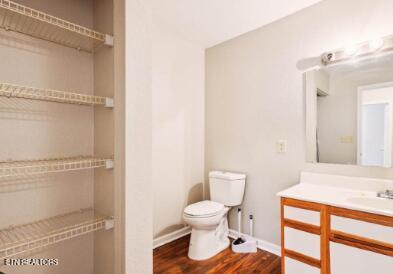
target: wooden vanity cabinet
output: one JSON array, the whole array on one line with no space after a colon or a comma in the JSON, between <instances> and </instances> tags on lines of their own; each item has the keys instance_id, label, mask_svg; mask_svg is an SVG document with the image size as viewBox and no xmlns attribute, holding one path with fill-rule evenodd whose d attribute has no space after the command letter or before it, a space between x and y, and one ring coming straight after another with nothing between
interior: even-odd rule
<instances>
[{"instance_id":1,"label":"wooden vanity cabinet","mask_svg":"<svg viewBox=\"0 0 393 274\"><path fill-rule=\"evenodd\" d=\"M349 274L353 273L360 274L393 274L393 218L385 216L340 208L321 204L286 198L281 198L281 228L282 274Z\"/></svg>"}]
</instances>

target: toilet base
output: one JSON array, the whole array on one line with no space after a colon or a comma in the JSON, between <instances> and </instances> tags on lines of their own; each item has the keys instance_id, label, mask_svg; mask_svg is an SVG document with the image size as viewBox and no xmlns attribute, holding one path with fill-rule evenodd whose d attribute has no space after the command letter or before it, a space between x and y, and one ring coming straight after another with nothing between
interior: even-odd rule
<instances>
[{"instance_id":1,"label":"toilet base","mask_svg":"<svg viewBox=\"0 0 393 274\"><path fill-rule=\"evenodd\" d=\"M208 259L214 256L225 249L229 247L230 243L228 236L228 224L227 219L225 216L221 221L219 225L216 229L210 230L197 229L193 228L191 233L191 237L189 246L188 257L194 260L203 260Z\"/></svg>"}]
</instances>

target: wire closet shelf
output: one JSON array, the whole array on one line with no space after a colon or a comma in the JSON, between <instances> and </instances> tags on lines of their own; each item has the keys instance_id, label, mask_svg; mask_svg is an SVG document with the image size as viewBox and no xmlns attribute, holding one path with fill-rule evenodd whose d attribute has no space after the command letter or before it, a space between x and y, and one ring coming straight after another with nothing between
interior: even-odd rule
<instances>
[{"instance_id":1,"label":"wire closet shelf","mask_svg":"<svg viewBox=\"0 0 393 274\"><path fill-rule=\"evenodd\" d=\"M33 175L57 172L61 172L77 170L100 168L101 167L109 168L113 168L113 158L99 158L88 156L82 156L80 157L61 158L51 159L30 160L16 161L6 161L0 162L0 178L10 178L29 175Z\"/></svg>"},{"instance_id":2,"label":"wire closet shelf","mask_svg":"<svg viewBox=\"0 0 393 274\"><path fill-rule=\"evenodd\" d=\"M83 94L76 93L49 89L37 88L24 86L20 86L6 83L0 83L0 96L11 98L18 98L36 100L54 102L72 104L86 105L97 106L101 105L109 108L113 108L113 98Z\"/></svg>"},{"instance_id":3,"label":"wire closet shelf","mask_svg":"<svg viewBox=\"0 0 393 274\"><path fill-rule=\"evenodd\" d=\"M20 33L73 48L92 53L94 49L101 45L113 46L113 37L110 35L102 33L96 31L57 17L38 10L33 9L15 2L6 0L0 0L0 28Z\"/></svg>"},{"instance_id":4,"label":"wire closet shelf","mask_svg":"<svg viewBox=\"0 0 393 274\"><path fill-rule=\"evenodd\" d=\"M89 208L57 216L21 225L7 227L0 230L0 264L6 259L14 256L23 254L27 252L33 252L51 245L70 239L103 229L112 229L114 224L113 218L103 215Z\"/></svg>"}]
</instances>

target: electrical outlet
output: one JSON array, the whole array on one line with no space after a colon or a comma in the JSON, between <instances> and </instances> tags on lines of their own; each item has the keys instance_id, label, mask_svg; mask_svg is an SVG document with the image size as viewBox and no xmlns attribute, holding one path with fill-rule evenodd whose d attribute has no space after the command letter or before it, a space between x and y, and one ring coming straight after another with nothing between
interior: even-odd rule
<instances>
[{"instance_id":1,"label":"electrical outlet","mask_svg":"<svg viewBox=\"0 0 393 274\"><path fill-rule=\"evenodd\" d=\"M287 152L287 141L285 140L278 140L276 144L276 149L277 153L278 153L282 154Z\"/></svg>"}]
</instances>

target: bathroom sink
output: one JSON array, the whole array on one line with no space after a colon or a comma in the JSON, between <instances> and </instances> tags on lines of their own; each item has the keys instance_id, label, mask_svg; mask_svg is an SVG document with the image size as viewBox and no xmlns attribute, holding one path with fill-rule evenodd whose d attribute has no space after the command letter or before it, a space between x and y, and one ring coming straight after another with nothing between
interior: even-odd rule
<instances>
[{"instance_id":1,"label":"bathroom sink","mask_svg":"<svg viewBox=\"0 0 393 274\"><path fill-rule=\"evenodd\" d=\"M378 209L385 210L389 210L393 211L393 199L388 199L375 197L354 197L346 199L348 202L361 206L365 206L365 207Z\"/></svg>"}]
</instances>

